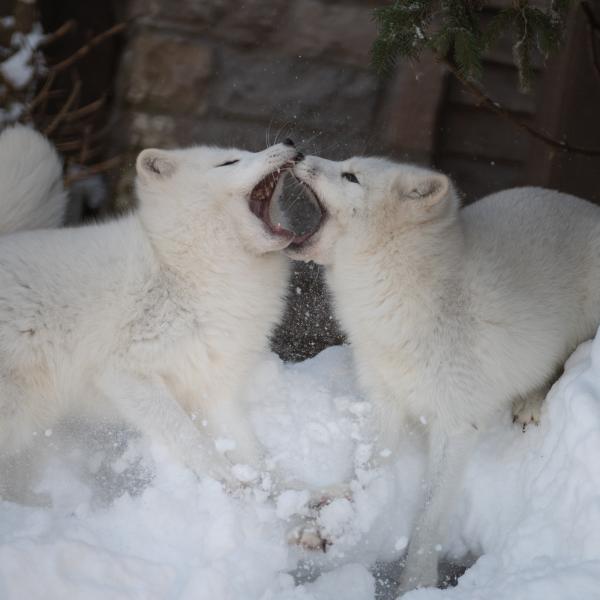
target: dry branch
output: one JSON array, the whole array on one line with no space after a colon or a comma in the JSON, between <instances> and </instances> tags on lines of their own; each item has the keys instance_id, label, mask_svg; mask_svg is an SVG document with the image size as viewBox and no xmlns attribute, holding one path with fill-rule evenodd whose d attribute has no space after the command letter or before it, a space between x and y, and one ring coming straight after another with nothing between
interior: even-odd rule
<instances>
[{"instance_id":1,"label":"dry branch","mask_svg":"<svg viewBox=\"0 0 600 600\"><path fill-rule=\"evenodd\" d=\"M83 180L89 177L89 176L106 172L120 165L124 157L119 155L118 155L101 162L97 163L78 172L67 175L64 179L64 185L67 187L77 181Z\"/></svg>"},{"instance_id":2,"label":"dry branch","mask_svg":"<svg viewBox=\"0 0 600 600\"><path fill-rule=\"evenodd\" d=\"M81 88L81 83L79 79L76 79L71 92L61 109L53 119L48 127L43 130L44 135L49 136L54 132L64 119L69 112L71 108L78 98Z\"/></svg>"},{"instance_id":3,"label":"dry branch","mask_svg":"<svg viewBox=\"0 0 600 600\"><path fill-rule=\"evenodd\" d=\"M127 23L121 22L94 37L70 56L62 61L50 67L49 72L56 74L61 72L70 67L84 57L95 47L103 42L107 39L124 31L127 27Z\"/></svg>"},{"instance_id":4,"label":"dry branch","mask_svg":"<svg viewBox=\"0 0 600 600\"><path fill-rule=\"evenodd\" d=\"M73 20L69 20L62 25L55 31L45 36L38 46L38 48L43 48L50 45L59 39L60 39L69 33L77 28L77 23Z\"/></svg>"}]
</instances>

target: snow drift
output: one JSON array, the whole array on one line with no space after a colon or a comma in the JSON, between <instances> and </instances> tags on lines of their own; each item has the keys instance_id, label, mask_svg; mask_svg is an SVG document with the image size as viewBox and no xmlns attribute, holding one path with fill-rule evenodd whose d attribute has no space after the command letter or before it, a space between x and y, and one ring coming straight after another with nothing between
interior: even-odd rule
<instances>
[{"instance_id":1,"label":"snow drift","mask_svg":"<svg viewBox=\"0 0 600 600\"><path fill-rule=\"evenodd\" d=\"M274 356L266 358L248 392L256 432L269 451L270 461L305 483L306 490L296 487L271 498L266 477L232 498L213 480L198 481L183 467L171 461L165 450L118 424L71 421L55 431L38 432L32 452L2 466L0 514L0 598L139 599L251 600L366 600L394 598L393 581L398 575L397 561L404 552L420 497L424 460L419 438L407 439L398 462L382 470L364 468L371 451L366 430L370 406L355 390L348 348L324 350L317 358L297 365L284 365ZM584 600L600 598L600 339L582 345L567 363L566 372L548 395L540 425L523 433L506 419L482 439L471 461L457 506L448 507L452 514L450 537L438 549L451 562L477 559L454 588L417 590L404 596L407 600ZM320 512L320 525L334 541L326 554L304 553L286 543L287 534L307 511L309 491L350 479L353 499L338 498Z\"/></svg>"}]
</instances>

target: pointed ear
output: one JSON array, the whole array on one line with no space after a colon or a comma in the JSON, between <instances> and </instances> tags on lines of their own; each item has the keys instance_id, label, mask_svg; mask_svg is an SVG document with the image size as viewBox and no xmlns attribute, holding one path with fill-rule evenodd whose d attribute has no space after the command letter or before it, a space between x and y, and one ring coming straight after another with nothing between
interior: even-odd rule
<instances>
[{"instance_id":1,"label":"pointed ear","mask_svg":"<svg viewBox=\"0 0 600 600\"><path fill-rule=\"evenodd\" d=\"M143 150L138 156L136 163L136 171L139 176L144 176L148 178L159 179L166 179L170 177L175 173L176 167L176 162L172 154L167 151L152 148Z\"/></svg>"},{"instance_id":2,"label":"pointed ear","mask_svg":"<svg viewBox=\"0 0 600 600\"><path fill-rule=\"evenodd\" d=\"M458 210L460 203L449 178L440 173L419 168L405 170L398 175L395 184L395 194L400 202L401 211L409 221L417 223L452 215Z\"/></svg>"},{"instance_id":3,"label":"pointed ear","mask_svg":"<svg viewBox=\"0 0 600 600\"><path fill-rule=\"evenodd\" d=\"M406 200L416 201L423 210L429 210L443 201L447 196L450 191L451 186L450 181L445 175L438 173L429 173L425 172L404 182L403 191L403 195Z\"/></svg>"}]
</instances>

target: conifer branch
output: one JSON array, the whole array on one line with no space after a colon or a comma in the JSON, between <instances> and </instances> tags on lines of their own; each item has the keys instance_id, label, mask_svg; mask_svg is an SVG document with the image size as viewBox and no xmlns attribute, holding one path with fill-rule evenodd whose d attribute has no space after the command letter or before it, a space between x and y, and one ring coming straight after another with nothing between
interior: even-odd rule
<instances>
[{"instance_id":1,"label":"conifer branch","mask_svg":"<svg viewBox=\"0 0 600 600\"><path fill-rule=\"evenodd\" d=\"M466 79L457 67L448 58L437 57L439 61L446 65L449 70L460 82L477 100L478 106L484 107L510 123L525 132L530 136L558 150L593 157L600 156L600 148L591 148L574 145L562 140L558 140L538 130L521 119L509 111L498 102L489 97L483 90L470 80Z\"/></svg>"}]
</instances>

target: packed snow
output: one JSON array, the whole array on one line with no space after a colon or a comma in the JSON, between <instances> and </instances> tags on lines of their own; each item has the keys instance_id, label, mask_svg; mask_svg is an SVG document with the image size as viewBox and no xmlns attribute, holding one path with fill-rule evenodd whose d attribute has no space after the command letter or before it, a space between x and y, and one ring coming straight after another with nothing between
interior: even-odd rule
<instances>
[{"instance_id":1,"label":"packed snow","mask_svg":"<svg viewBox=\"0 0 600 600\"><path fill-rule=\"evenodd\" d=\"M174 462L164 448L115 423L74 421L36 435L33 451L3 466L0 509L0 599L58 599L355 600L391 599L418 505L424 468L424 448L418 434L407 437L395 464L373 471L365 467L372 453L368 431L370 404L356 392L349 349L337 346L302 364L284 365L273 354L264 360L246 394L257 434L268 450L270 466L288 475L291 488L274 492L266 475L231 496L216 480L197 480L186 468ZM470 463L458 505L448 508L452 515L449 540L440 540L439 552L449 563L475 562L452 588L418 590L405 595L406 600L592 600L600 597L600 339L582 345L568 361L566 371L547 397L540 425L523 432L506 418L482 438ZM326 553L304 551L288 543L289 534L311 514L311 503L323 489L348 481L351 493L339 486L340 495L317 512L318 525L332 542Z\"/></svg>"},{"instance_id":2,"label":"packed snow","mask_svg":"<svg viewBox=\"0 0 600 600\"><path fill-rule=\"evenodd\" d=\"M9 92L29 90L31 94L36 93L34 88L37 77L46 70L43 54L39 48L45 38L40 23L35 22L29 34L24 34L13 30L9 48L0 48L0 92L6 97L0 110L0 125L14 124L21 116L25 108L22 98L18 101L13 93L7 93L6 85L10 86ZM0 20L1 26L9 30L15 28L15 22L13 17L5 17Z\"/></svg>"}]
</instances>

